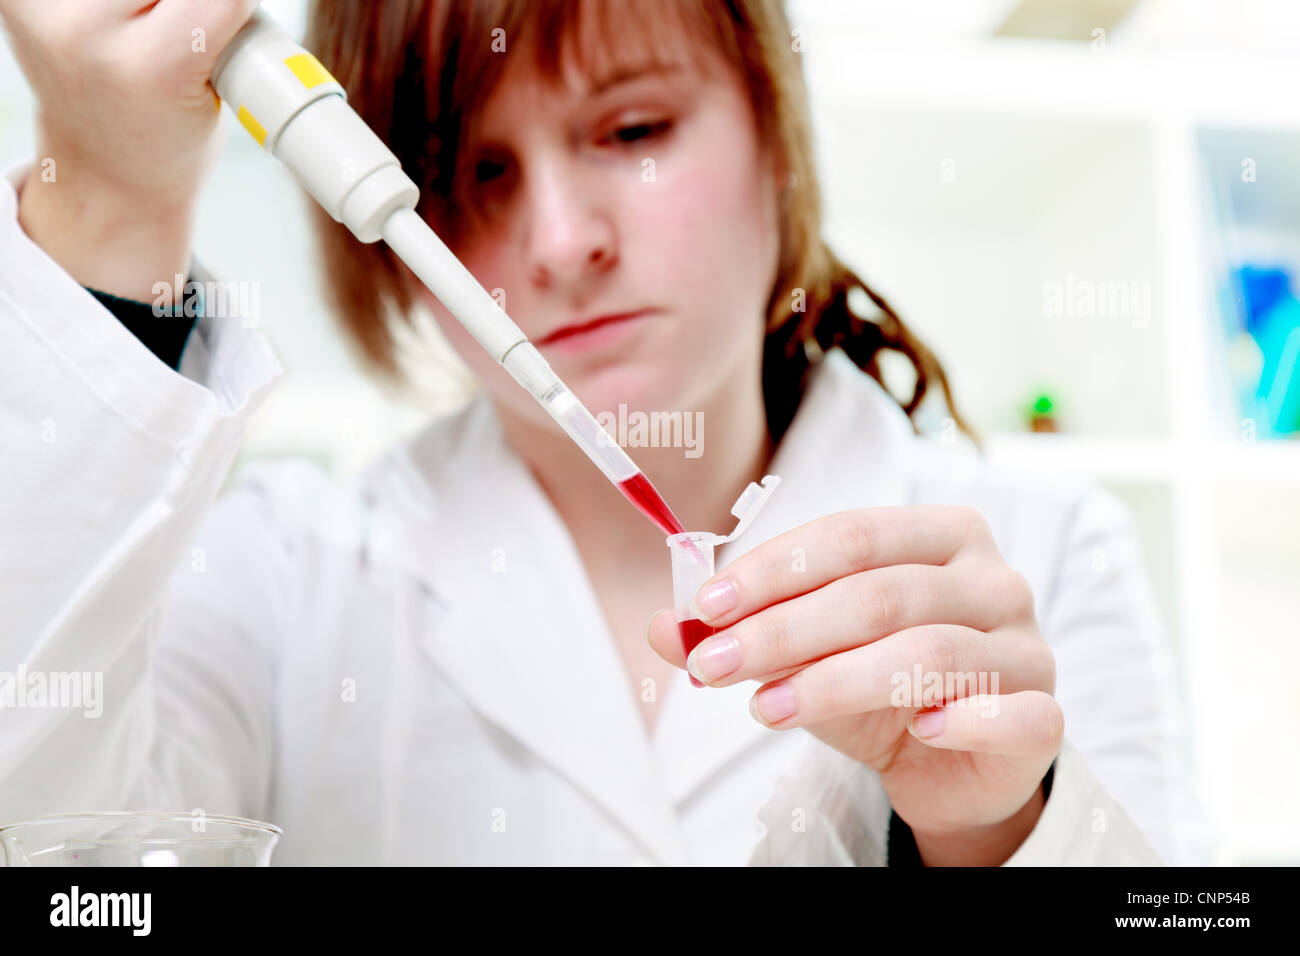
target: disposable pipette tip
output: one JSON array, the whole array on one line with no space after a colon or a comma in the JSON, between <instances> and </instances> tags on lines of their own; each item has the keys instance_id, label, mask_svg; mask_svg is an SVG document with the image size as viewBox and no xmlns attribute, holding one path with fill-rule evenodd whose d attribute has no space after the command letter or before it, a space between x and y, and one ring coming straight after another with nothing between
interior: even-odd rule
<instances>
[{"instance_id":1,"label":"disposable pipette tip","mask_svg":"<svg viewBox=\"0 0 1300 956\"><path fill-rule=\"evenodd\" d=\"M680 534L684 531L683 526L643 472L638 471L634 476L616 484L621 493L630 501L666 535Z\"/></svg>"}]
</instances>

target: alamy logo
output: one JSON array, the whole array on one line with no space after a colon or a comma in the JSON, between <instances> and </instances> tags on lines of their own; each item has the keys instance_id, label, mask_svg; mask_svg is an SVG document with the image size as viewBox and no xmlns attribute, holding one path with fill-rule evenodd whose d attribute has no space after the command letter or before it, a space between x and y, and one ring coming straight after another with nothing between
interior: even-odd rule
<instances>
[{"instance_id":1,"label":"alamy logo","mask_svg":"<svg viewBox=\"0 0 1300 956\"><path fill-rule=\"evenodd\" d=\"M1134 328L1144 328L1150 324L1152 313L1152 284L1144 281L1100 281L1078 278L1072 274L1066 274L1064 281L1050 281L1043 284L1043 315L1048 318L1127 319Z\"/></svg>"},{"instance_id":2,"label":"alamy logo","mask_svg":"<svg viewBox=\"0 0 1300 956\"><path fill-rule=\"evenodd\" d=\"M182 315L188 318L238 318L246 328L258 327L260 320L260 283L243 281L186 281L183 275L175 274L171 283L161 281L154 283L151 290L155 297L152 304L153 314L158 317Z\"/></svg>"},{"instance_id":3,"label":"alamy logo","mask_svg":"<svg viewBox=\"0 0 1300 956\"><path fill-rule=\"evenodd\" d=\"M151 896L150 892L136 893L93 893L81 894L77 885L73 885L68 893L56 893L51 898L50 925L57 927L132 927L134 936L148 936L151 930Z\"/></svg>"},{"instance_id":4,"label":"alamy logo","mask_svg":"<svg viewBox=\"0 0 1300 956\"><path fill-rule=\"evenodd\" d=\"M17 673L0 670L0 709L15 708L82 709L84 717L94 719L103 715L103 672L62 672L28 671L21 666Z\"/></svg>"},{"instance_id":5,"label":"alamy logo","mask_svg":"<svg viewBox=\"0 0 1300 956\"><path fill-rule=\"evenodd\" d=\"M998 715L999 672L947 672L923 671L921 664L916 662L911 673L900 671L891 676L891 705L898 708L943 706L946 702L950 705L980 707L981 716L992 718Z\"/></svg>"},{"instance_id":6,"label":"alamy logo","mask_svg":"<svg viewBox=\"0 0 1300 956\"><path fill-rule=\"evenodd\" d=\"M630 411L625 403L620 403L617 414L605 410L593 417L604 431L596 435L597 443L605 447L612 441L622 447L684 448L686 458L699 458L703 453L703 412L659 411Z\"/></svg>"}]
</instances>

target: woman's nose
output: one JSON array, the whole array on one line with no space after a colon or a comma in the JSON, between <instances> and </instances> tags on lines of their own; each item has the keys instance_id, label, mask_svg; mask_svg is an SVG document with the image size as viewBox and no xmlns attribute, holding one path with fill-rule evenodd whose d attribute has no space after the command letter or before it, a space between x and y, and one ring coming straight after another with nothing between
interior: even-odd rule
<instances>
[{"instance_id":1,"label":"woman's nose","mask_svg":"<svg viewBox=\"0 0 1300 956\"><path fill-rule=\"evenodd\" d=\"M585 184L575 171L551 170L533 175L528 203L527 248L530 276L541 285L579 282L611 268L616 260L616 235L608 211L593 188L589 178Z\"/></svg>"}]
</instances>

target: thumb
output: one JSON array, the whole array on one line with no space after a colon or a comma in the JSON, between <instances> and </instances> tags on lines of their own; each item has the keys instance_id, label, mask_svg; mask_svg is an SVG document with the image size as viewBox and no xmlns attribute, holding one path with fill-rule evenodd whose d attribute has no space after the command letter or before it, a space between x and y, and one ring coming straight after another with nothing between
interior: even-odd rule
<instances>
[{"instance_id":1,"label":"thumb","mask_svg":"<svg viewBox=\"0 0 1300 956\"><path fill-rule=\"evenodd\" d=\"M1006 695L974 695L935 709L919 711L908 725L909 732L927 746L1049 761L1059 753L1064 733L1064 715L1054 697L1041 691L1023 691Z\"/></svg>"}]
</instances>

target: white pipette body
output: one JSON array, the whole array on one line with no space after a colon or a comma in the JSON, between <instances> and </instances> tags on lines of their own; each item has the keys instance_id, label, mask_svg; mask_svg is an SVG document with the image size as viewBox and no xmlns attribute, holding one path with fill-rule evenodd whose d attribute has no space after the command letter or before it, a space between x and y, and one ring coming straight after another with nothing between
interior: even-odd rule
<instances>
[{"instance_id":1,"label":"white pipette body","mask_svg":"<svg viewBox=\"0 0 1300 956\"><path fill-rule=\"evenodd\" d=\"M526 389L612 482L620 486L641 471L567 387L521 330L416 212L419 188L402 170L398 159L345 101L345 91L320 63L259 9L230 42L213 70L212 85L253 138L287 167L323 208L367 244L382 238L474 338Z\"/></svg>"}]
</instances>

